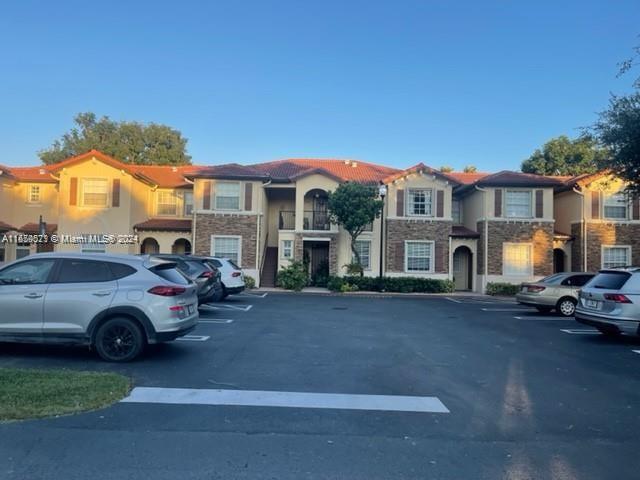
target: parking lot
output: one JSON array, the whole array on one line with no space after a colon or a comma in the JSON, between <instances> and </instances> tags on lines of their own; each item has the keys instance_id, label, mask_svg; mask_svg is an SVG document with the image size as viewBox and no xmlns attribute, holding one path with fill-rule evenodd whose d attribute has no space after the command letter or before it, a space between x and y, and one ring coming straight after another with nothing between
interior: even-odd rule
<instances>
[{"instance_id":1,"label":"parking lot","mask_svg":"<svg viewBox=\"0 0 640 480\"><path fill-rule=\"evenodd\" d=\"M316 479L636 479L640 468L640 341L631 338L609 339L570 319L539 313L506 300L472 296L394 297L246 293L201 309L201 323L186 339L151 347L140 360L127 364L107 364L85 349L44 346L1 345L0 366L45 367L116 371L134 378L136 388L131 398L107 409L73 416L0 425L0 478L19 479L62 478L69 479L106 478L201 479Z\"/></svg>"}]
</instances>

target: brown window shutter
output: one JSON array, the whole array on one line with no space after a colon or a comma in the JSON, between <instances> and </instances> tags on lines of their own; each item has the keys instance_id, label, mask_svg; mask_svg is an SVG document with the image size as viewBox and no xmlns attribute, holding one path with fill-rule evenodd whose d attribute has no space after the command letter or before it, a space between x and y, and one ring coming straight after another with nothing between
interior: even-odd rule
<instances>
[{"instance_id":1,"label":"brown window shutter","mask_svg":"<svg viewBox=\"0 0 640 480\"><path fill-rule=\"evenodd\" d=\"M120 179L115 179L113 180L112 189L112 206L115 207L119 207L120 205Z\"/></svg>"},{"instance_id":2,"label":"brown window shutter","mask_svg":"<svg viewBox=\"0 0 640 480\"><path fill-rule=\"evenodd\" d=\"M592 206L591 218L595 219L599 219L600 217L600 192L598 191L592 191L591 194L591 208Z\"/></svg>"},{"instance_id":3,"label":"brown window shutter","mask_svg":"<svg viewBox=\"0 0 640 480\"><path fill-rule=\"evenodd\" d=\"M497 189L495 190L494 199L494 216L497 217L501 217L502 215L502 191L501 189Z\"/></svg>"},{"instance_id":4,"label":"brown window shutter","mask_svg":"<svg viewBox=\"0 0 640 480\"><path fill-rule=\"evenodd\" d=\"M442 242L435 242L434 254L435 258L435 273L445 273L444 262L444 250Z\"/></svg>"},{"instance_id":5,"label":"brown window shutter","mask_svg":"<svg viewBox=\"0 0 640 480\"><path fill-rule=\"evenodd\" d=\"M398 242L395 247L395 265L392 265L388 270L395 271L404 271L405 267L405 259L404 246L404 242Z\"/></svg>"},{"instance_id":6,"label":"brown window shutter","mask_svg":"<svg viewBox=\"0 0 640 480\"><path fill-rule=\"evenodd\" d=\"M211 181L204 181L203 184L203 209L206 210L210 210L211 208Z\"/></svg>"},{"instance_id":7,"label":"brown window shutter","mask_svg":"<svg viewBox=\"0 0 640 480\"><path fill-rule=\"evenodd\" d=\"M78 188L78 179L77 177L73 177L71 178L70 179L70 188L69 205L73 206L77 206Z\"/></svg>"},{"instance_id":8,"label":"brown window shutter","mask_svg":"<svg viewBox=\"0 0 640 480\"><path fill-rule=\"evenodd\" d=\"M437 190L436 195L436 216L442 218L440 217L444 217L444 191L442 190Z\"/></svg>"},{"instance_id":9,"label":"brown window shutter","mask_svg":"<svg viewBox=\"0 0 640 480\"><path fill-rule=\"evenodd\" d=\"M251 182L247 182L246 184L245 182L245 189L244 210L247 211L251 211L252 209L252 199L253 185Z\"/></svg>"},{"instance_id":10,"label":"brown window shutter","mask_svg":"<svg viewBox=\"0 0 640 480\"><path fill-rule=\"evenodd\" d=\"M542 218L544 215L544 191L542 190L536 190L535 193L535 217L538 218Z\"/></svg>"},{"instance_id":11,"label":"brown window shutter","mask_svg":"<svg viewBox=\"0 0 640 480\"><path fill-rule=\"evenodd\" d=\"M405 216L404 201L404 190L402 189L397 189L396 194L396 215L400 217Z\"/></svg>"},{"instance_id":12,"label":"brown window shutter","mask_svg":"<svg viewBox=\"0 0 640 480\"><path fill-rule=\"evenodd\" d=\"M635 220L640 220L640 198L636 197L633 199L632 206L632 219Z\"/></svg>"}]
</instances>

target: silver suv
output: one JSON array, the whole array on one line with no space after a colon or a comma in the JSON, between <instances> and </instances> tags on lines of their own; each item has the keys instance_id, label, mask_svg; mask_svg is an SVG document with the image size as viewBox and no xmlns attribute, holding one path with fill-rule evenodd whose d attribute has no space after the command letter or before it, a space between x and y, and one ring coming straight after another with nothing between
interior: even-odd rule
<instances>
[{"instance_id":1,"label":"silver suv","mask_svg":"<svg viewBox=\"0 0 640 480\"><path fill-rule=\"evenodd\" d=\"M578 322L595 327L603 333L609 335L618 335L622 333L633 335L640 335L640 268L635 267L602 270L581 290L578 304L576 308L575 317Z\"/></svg>"},{"instance_id":2,"label":"silver suv","mask_svg":"<svg viewBox=\"0 0 640 480\"><path fill-rule=\"evenodd\" d=\"M198 303L196 286L177 270L174 263L143 256L88 254L45 253L30 256L2 267L0 273L0 341L36 343L78 344L93 347L104 360L117 362L130 361L140 354L147 343L155 343L173 340L194 329L198 320Z\"/></svg>"}]
</instances>

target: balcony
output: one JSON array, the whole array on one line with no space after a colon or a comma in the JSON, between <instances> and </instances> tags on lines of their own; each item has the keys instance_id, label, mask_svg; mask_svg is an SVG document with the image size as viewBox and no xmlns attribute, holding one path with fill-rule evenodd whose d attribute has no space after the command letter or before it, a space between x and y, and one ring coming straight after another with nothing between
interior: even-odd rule
<instances>
[{"instance_id":1,"label":"balcony","mask_svg":"<svg viewBox=\"0 0 640 480\"><path fill-rule=\"evenodd\" d=\"M279 211L279 221L278 226L279 230L295 230L295 211Z\"/></svg>"},{"instance_id":2,"label":"balcony","mask_svg":"<svg viewBox=\"0 0 640 480\"><path fill-rule=\"evenodd\" d=\"M331 229L331 225L328 212L324 211L304 211L303 222L303 230L328 231ZM295 230L295 211L279 211L279 219L278 226L279 230Z\"/></svg>"}]
</instances>

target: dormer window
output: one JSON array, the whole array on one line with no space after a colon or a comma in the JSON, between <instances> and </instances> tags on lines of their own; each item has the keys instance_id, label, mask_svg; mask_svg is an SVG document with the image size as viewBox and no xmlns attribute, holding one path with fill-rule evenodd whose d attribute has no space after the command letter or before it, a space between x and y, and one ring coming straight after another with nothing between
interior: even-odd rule
<instances>
[{"instance_id":1,"label":"dormer window","mask_svg":"<svg viewBox=\"0 0 640 480\"><path fill-rule=\"evenodd\" d=\"M606 195L604 199L604 218L615 220L624 220L628 219L628 210L629 204L627 196L623 193L618 192L610 195Z\"/></svg>"},{"instance_id":2,"label":"dormer window","mask_svg":"<svg viewBox=\"0 0 640 480\"><path fill-rule=\"evenodd\" d=\"M432 216L432 203L433 193L432 189L409 189L407 194L408 198L407 206L408 210L408 215L413 216Z\"/></svg>"},{"instance_id":3,"label":"dormer window","mask_svg":"<svg viewBox=\"0 0 640 480\"><path fill-rule=\"evenodd\" d=\"M507 190L505 197L505 216L511 218L532 218L532 194L531 190Z\"/></svg>"}]
</instances>

